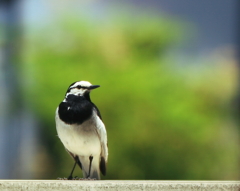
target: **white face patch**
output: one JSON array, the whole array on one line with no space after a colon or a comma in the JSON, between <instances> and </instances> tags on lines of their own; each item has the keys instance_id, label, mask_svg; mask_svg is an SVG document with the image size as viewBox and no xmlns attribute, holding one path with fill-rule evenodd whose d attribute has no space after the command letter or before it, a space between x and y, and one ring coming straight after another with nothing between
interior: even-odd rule
<instances>
[{"instance_id":1,"label":"white face patch","mask_svg":"<svg viewBox=\"0 0 240 191\"><path fill-rule=\"evenodd\" d=\"M69 94L73 95L77 95L82 96L87 90L88 89L84 89L80 88L82 89L74 88L70 90L71 91L67 93L66 96L71 95Z\"/></svg>"},{"instance_id":2,"label":"white face patch","mask_svg":"<svg viewBox=\"0 0 240 191\"><path fill-rule=\"evenodd\" d=\"M70 91L67 92L66 97L71 94L72 95L76 95L81 96L87 91L88 91L90 90L86 89L92 85L90 82L86 81L79 81L75 83L71 86L69 88Z\"/></svg>"}]
</instances>

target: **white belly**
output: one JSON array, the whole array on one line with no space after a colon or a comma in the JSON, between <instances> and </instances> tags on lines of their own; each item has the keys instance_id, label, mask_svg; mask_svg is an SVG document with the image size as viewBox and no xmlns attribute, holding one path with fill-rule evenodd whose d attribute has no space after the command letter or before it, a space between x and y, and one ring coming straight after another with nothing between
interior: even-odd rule
<instances>
[{"instance_id":1,"label":"white belly","mask_svg":"<svg viewBox=\"0 0 240 191\"><path fill-rule=\"evenodd\" d=\"M98 134L97 135L96 127L94 121L94 117L91 118L87 121L80 125L70 125L66 124L59 119L58 115L56 115L56 122L57 132L59 137L63 144L66 148L68 150L72 153L79 156L91 156L100 155L101 150L101 146Z\"/></svg>"}]
</instances>

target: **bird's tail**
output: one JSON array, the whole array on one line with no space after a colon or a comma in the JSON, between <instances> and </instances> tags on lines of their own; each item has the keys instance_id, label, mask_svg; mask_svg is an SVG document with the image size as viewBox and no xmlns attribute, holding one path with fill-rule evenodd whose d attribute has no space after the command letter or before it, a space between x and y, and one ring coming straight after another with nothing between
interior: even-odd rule
<instances>
[{"instance_id":1,"label":"bird's tail","mask_svg":"<svg viewBox=\"0 0 240 191\"><path fill-rule=\"evenodd\" d=\"M83 178L88 178L100 180L100 172L99 165L100 161L99 157L93 157L91 166L90 175L89 173L90 161L89 157L81 156L79 156L79 160L80 160L82 166Z\"/></svg>"}]
</instances>

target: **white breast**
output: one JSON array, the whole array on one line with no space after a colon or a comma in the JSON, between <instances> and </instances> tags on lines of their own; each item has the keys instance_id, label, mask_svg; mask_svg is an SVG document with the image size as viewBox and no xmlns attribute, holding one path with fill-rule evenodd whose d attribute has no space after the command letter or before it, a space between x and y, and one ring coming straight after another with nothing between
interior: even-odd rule
<instances>
[{"instance_id":1,"label":"white breast","mask_svg":"<svg viewBox=\"0 0 240 191\"><path fill-rule=\"evenodd\" d=\"M99 137L96 130L96 116L95 112L91 118L80 125L69 125L65 123L61 120L60 119L58 115L58 108L57 108L55 120L56 120L56 126L58 135L61 141L66 148L67 149L73 154L81 156L100 155L101 151L101 145Z\"/></svg>"}]
</instances>

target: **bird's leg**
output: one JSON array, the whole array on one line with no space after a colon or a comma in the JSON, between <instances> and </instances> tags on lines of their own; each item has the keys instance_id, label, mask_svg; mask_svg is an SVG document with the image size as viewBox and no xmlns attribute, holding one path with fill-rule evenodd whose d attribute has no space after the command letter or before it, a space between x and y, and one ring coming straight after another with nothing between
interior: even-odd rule
<instances>
[{"instance_id":1,"label":"bird's leg","mask_svg":"<svg viewBox=\"0 0 240 191\"><path fill-rule=\"evenodd\" d=\"M72 180L73 179L72 175L74 170L77 163L77 159L74 164L73 168L68 178L68 180Z\"/></svg>"},{"instance_id":2,"label":"bird's leg","mask_svg":"<svg viewBox=\"0 0 240 191\"><path fill-rule=\"evenodd\" d=\"M89 165L89 169L88 178L90 178L91 167L93 158L93 156L89 156L90 164Z\"/></svg>"}]
</instances>

